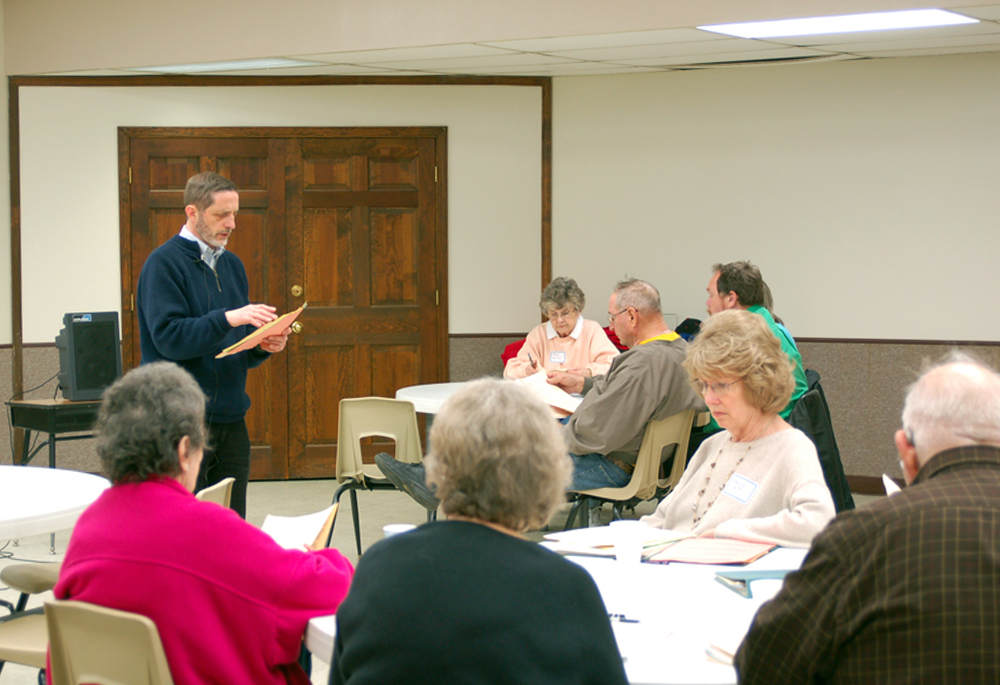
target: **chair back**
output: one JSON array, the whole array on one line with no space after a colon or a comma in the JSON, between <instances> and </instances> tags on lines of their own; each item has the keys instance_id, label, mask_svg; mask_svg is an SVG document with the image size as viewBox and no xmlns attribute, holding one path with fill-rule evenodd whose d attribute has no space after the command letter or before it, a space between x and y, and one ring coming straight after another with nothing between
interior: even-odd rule
<instances>
[{"instance_id":1,"label":"chair back","mask_svg":"<svg viewBox=\"0 0 1000 685\"><path fill-rule=\"evenodd\" d=\"M236 480L232 477L228 477L215 484L203 489L196 494L197 499L204 501L214 502L228 509L230 505L233 484Z\"/></svg>"},{"instance_id":2,"label":"chair back","mask_svg":"<svg viewBox=\"0 0 1000 685\"><path fill-rule=\"evenodd\" d=\"M830 491L837 512L854 509L855 505L848 480L844 472L840 453L833 430L832 419L822 386L818 372L808 368L806 374L810 389L799 398L787 420L790 425L806 434L815 444L825 481Z\"/></svg>"},{"instance_id":3,"label":"chair back","mask_svg":"<svg viewBox=\"0 0 1000 685\"><path fill-rule=\"evenodd\" d=\"M173 681L159 635L155 625L149 618L136 614L110 609L84 602L51 600L45 604L45 614L49 632L51 668L48 681L54 685L78 685L82 683L93 683L99 685L172 685Z\"/></svg>"},{"instance_id":4,"label":"chair back","mask_svg":"<svg viewBox=\"0 0 1000 685\"><path fill-rule=\"evenodd\" d=\"M609 487L583 491L586 495L603 499L622 501L634 498L648 500L656 494L657 488L673 487L683 474L688 443L696 411L691 409L663 419L648 421L637 459L636 467L628 484L620 488ZM673 465L670 475L662 481L658 478L664 448L675 444Z\"/></svg>"},{"instance_id":5,"label":"chair back","mask_svg":"<svg viewBox=\"0 0 1000 685\"><path fill-rule=\"evenodd\" d=\"M342 398L339 407L338 446L336 473L338 483L353 479L363 483L365 479L362 458L361 439L368 437L380 437L393 439L395 443L395 459L405 463L420 463L423 457L414 405L408 401L379 397Z\"/></svg>"}]
</instances>

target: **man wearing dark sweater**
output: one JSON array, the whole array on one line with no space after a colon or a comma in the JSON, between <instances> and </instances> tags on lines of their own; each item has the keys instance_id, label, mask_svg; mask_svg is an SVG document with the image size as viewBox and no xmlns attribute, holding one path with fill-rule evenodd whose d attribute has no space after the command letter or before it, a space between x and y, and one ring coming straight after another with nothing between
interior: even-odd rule
<instances>
[{"instance_id":1,"label":"man wearing dark sweater","mask_svg":"<svg viewBox=\"0 0 1000 685\"><path fill-rule=\"evenodd\" d=\"M214 356L260 326L276 318L274 306L249 303L247 275L239 257L225 250L239 207L238 189L233 182L211 171L190 177L184 193L186 223L178 234L152 252L142 268L137 289L137 302L142 363L171 360L191 372L207 396L207 420L210 433L209 447L203 460L197 486L198 491L227 477L235 478L230 506L244 518L250 459L250 441L244 417L251 404L245 389L247 372L284 348L289 330L265 338L257 348L218 359Z\"/></svg>"}]
</instances>

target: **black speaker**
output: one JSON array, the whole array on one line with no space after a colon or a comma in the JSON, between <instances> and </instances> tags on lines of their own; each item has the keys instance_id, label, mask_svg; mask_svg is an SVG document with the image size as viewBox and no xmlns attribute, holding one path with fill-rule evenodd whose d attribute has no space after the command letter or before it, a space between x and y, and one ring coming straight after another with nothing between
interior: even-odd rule
<instances>
[{"instance_id":1,"label":"black speaker","mask_svg":"<svg viewBox=\"0 0 1000 685\"><path fill-rule=\"evenodd\" d=\"M65 399L72 401L100 399L103 390L122 376L118 312L97 312L93 313L66 313L63 322L64 327L56 339L56 346L59 352L60 363L59 386Z\"/></svg>"}]
</instances>

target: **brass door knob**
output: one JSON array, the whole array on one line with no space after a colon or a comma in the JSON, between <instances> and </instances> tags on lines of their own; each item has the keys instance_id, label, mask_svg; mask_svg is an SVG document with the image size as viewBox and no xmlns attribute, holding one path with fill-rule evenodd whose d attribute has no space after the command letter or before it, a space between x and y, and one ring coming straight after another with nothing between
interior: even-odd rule
<instances>
[{"instance_id":1,"label":"brass door knob","mask_svg":"<svg viewBox=\"0 0 1000 685\"><path fill-rule=\"evenodd\" d=\"M303 329L303 327L301 323L297 321L292 324L292 329L294 333L301 333Z\"/></svg>"},{"instance_id":2,"label":"brass door knob","mask_svg":"<svg viewBox=\"0 0 1000 685\"><path fill-rule=\"evenodd\" d=\"M303 290L302 286L298 285L292 285L291 290L292 296L299 297L303 294Z\"/></svg>"}]
</instances>

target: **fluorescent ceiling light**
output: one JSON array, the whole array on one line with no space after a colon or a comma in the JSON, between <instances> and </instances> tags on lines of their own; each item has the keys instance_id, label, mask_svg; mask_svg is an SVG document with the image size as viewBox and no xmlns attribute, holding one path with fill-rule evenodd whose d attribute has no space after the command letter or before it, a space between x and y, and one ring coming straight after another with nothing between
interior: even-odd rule
<instances>
[{"instance_id":1,"label":"fluorescent ceiling light","mask_svg":"<svg viewBox=\"0 0 1000 685\"><path fill-rule=\"evenodd\" d=\"M793 19L698 26L702 30L745 38L767 38L917 28L977 23L977 19L938 9L926 9Z\"/></svg>"},{"instance_id":2,"label":"fluorescent ceiling light","mask_svg":"<svg viewBox=\"0 0 1000 685\"><path fill-rule=\"evenodd\" d=\"M135 71L152 72L171 74L186 74L210 72L256 70L296 67L319 65L323 63L279 58L269 58L221 62L156 66L131 69Z\"/></svg>"}]
</instances>

